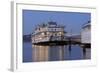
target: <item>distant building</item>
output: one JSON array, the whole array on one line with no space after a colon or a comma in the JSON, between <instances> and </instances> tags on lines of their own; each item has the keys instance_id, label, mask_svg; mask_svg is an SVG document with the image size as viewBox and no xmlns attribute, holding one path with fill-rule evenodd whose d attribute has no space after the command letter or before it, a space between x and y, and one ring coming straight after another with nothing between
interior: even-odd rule
<instances>
[{"instance_id":1,"label":"distant building","mask_svg":"<svg viewBox=\"0 0 100 73\"><path fill-rule=\"evenodd\" d=\"M90 45L91 43L91 22L89 20L88 23L87 23L82 27L81 36L81 43L85 45Z\"/></svg>"},{"instance_id":2,"label":"distant building","mask_svg":"<svg viewBox=\"0 0 100 73\"><path fill-rule=\"evenodd\" d=\"M36 27L32 35L32 43L45 42L49 41L62 40L64 35L65 35L64 26L63 25L59 25L55 22L51 22L53 21L50 22L41 24Z\"/></svg>"}]
</instances>

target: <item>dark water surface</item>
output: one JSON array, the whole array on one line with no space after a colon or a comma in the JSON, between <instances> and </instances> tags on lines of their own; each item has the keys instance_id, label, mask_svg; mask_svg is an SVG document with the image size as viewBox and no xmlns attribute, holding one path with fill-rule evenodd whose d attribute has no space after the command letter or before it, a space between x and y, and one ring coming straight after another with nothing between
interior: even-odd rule
<instances>
[{"instance_id":1,"label":"dark water surface","mask_svg":"<svg viewBox=\"0 0 100 73\"><path fill-rule=\"evenodd\" d=\"M24 42L23 45L23 62L33 62L48 61L52 61L67 60L78 60L87 59L91 59L91 49L89 48L85 48L85 51L83 51L83 48L78 45L74 45L68 46L70 45L62 46L42 46L32 45L31 42Z\"/></svg>"}]
</instances>

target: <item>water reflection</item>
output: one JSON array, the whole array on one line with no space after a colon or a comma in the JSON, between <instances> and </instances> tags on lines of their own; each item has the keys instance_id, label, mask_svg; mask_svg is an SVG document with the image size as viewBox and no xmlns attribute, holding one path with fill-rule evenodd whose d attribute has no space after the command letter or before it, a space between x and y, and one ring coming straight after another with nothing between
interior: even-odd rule
<instances>
[{"instance_id":1,"label":"water reflection","mask_svg":"<svg viewBox=\"0 0 100 73\"><path fill-rule=\"evenodd\" d=\"M90 59L91 57L91 53L90 55L91 51L90 48L83 48L83 59Z\"/></svg>"},{"instance_id":2,"label":"water reflection","mask_svg":"<svg viewBox=\"0 0 100 73\"><path fill-rule=\"evenodd\" d=\"M77 60L86 59L90 59L91 57L91 49L89 48L82 48L78 45L71 45L57 46L50 46L36 45L32 45L32 60L33 62L46 61L51 61L66 60Z\"/></svg>"},{"instance_id":3,"label":"water reflection","mask_svg":"<svg viewBox=\"0 0 100 73\"><path fill-rule=\"evenodd\" d=\"M33 47L32 52L32 60L37 62L38 61L48 61L49 57L48 59L49 53L49 47L47 46L42 46L32 45L32 49Z\"/></svg>"}]
</instances>

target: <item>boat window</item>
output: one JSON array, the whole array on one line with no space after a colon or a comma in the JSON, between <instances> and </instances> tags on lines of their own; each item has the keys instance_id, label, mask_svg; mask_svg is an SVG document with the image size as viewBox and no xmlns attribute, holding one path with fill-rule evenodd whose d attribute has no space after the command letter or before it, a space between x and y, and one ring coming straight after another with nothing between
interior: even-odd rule
<instances>
[{"instance_id":1,"label":"boat window","mask_svg":"<svg viewBox=\"0 0 100 73\"><path fill-rule=\"evenodd\" d=\"M40 28L37 29L40 30Z\"/></svg>"},{"instance_id":2,"label":"boat window","mask_svg":"<svg viewBox=\"0 0 100 73\"><path fill-rule=\"evenodd\" d=\"M47 35L47 32L44 32L44 35Z\"/></svg>"},{"instance_id":3,"label":"boat window","mask_svg":"<svg viewBox=\"0 0 100 73\"><path fill-rule=\"evenodd\" d=\"M56 27L55 30L56 32Z\"/></svg>"}]
</instances>

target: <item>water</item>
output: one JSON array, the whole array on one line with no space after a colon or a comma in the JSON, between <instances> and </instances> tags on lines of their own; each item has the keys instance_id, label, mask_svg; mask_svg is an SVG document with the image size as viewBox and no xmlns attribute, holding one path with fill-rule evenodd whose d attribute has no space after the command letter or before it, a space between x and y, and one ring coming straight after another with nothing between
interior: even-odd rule
<instances>
[{"instance_id":1,"label":"water","mask_svg":"<svg viewBox=\"0 0 100 73\"><path fill-rule=\"evenodd\" d=\"M23 62L34 62L49 61L54 61L69 60L80 60L87 59L91 59L91 49L89 48L85 48L85 51L83 51L83 48L78 45L74 45L68 46L70 45L62 46L42 46L32 45L31 42L24 42L23 45Z\"/></svg>"}]
</instances>

